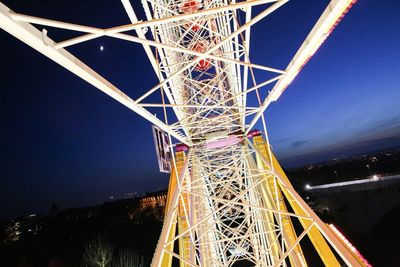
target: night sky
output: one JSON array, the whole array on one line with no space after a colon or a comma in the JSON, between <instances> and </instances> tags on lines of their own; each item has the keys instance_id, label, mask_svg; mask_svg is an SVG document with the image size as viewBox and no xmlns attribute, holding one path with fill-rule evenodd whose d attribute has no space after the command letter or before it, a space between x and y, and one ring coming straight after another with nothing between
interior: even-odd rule
<instances>
[{"instance_id":1,"label":"night sky","mask_svg":"<svg viewBox=\"0 0 400 267\"><path fill-rule=\"evenodd\" d=\"M5 32L0 30L0 89L0 146L1 150L0 173L0 219L36 212L46 212L54 201L61 208L90 205L101 203L111 195L121 196L130 192L142 193L167 188L168 176L159 173L156 158L150 124L134 113L93 87ZM400 32L399 1L359 0L278 101L270 106L266 113L267 124L273 149L285 167L296 166L322 160L400 145ZM329 1L293 0L256 26L252 32L251 59L255 63L284 69L301 44ZM158 82L140 45L107 38L100 38L72 47L70 51L134 99ZM9 0L3 2L16 12L91 26L108 27L130 23L120 1L23 1ZM73 33L48 28L50 38L60 41L77 35ZM142 18L141 5L134 8ZM260 73L258 82L268 78Z\"/></svg>"}]
</instances>

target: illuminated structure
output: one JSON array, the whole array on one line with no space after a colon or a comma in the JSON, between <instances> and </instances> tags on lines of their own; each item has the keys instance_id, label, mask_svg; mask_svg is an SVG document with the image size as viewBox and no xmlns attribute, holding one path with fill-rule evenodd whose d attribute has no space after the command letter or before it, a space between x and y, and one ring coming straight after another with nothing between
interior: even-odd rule
<instances>
[{"instance_id":1,"label":"illuminated structure","mask_svg":"<svg viewBox=\"0 0 400 267\"><path fill-rule=\"evenodd\" d=\"M142 209L147 208L149 207L154 208L158 206L164 208L166 207L167 194L165 191L161 191L159 192L152 193L150 194L146 194L146 195L141 197L140 200L140 206Z\"/></svg>"},{"instance_id":2,"label":"illuminated structure","mask_svg":"<svg viewBox=\"0 0 400 267\"><path fill-rule=\"evenodd\" d=\"M164 225L151 266L170 266L176 261L181 266L235 266L240 263L250 266L307 266L307 260L303 253L302 240L307 235L324 264L328 266L340 266L342 261L351 266L365 266L364 262L328 227L320 220L295 191L270 150L263 114L271 102L275 102L353 4L354 0L332 0L286 69L282 70L251 63L249 57L249 47L252 26L284 5L289 0L250 0L244 1L208 0L141 0L147 19L139 22L129 0L121 0L132 24L105 29L72 24L14 13L5 6L0 4L0 27L99 89L168 133L170 142L175 141L183 144L170 146L175 148ZM142 45L160 82L137 99L133 100L66 50L70 46L104 36L137 43ZM28 23L82 32L82 36L56 43L48 37L46 30L40 31ZM254 70L266 71L276 76L261 83L256 83ZM274 85L266 99L261 99L259 90L268 85ZM157 92L162 95L159 103L147 103L148 96ZM260 132L252 130L261 118L265 140ZM256 107L248 106L248 97L254 97L259 101ZM265 7L263 11L252 17L253 6ZM150 109L160 109L163 116L156 117ZM167 109L172 109L175 115L171 116ZM137 34L127 34L132 30Z\"/></svg>"}]
</instances>

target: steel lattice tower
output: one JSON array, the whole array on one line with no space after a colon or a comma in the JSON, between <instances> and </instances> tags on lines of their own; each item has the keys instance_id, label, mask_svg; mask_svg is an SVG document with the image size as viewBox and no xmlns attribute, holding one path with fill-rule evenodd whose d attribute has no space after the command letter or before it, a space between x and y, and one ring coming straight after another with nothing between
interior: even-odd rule
<instances>
[{"instance_id":1,"label":"steel lattice tower","mask_svg":"<svg viewBox=\"0 0 400 267\"><path fill-rule=\"evenodd\" d=\"M170 266L176 263L182 266L278 266L308 266L301 242L307 235L325 266L341 266L341 261L350 266L367 266L368 264L319 219L296 192L271 151L263 113L272 101L276 101L353 4L355 0L332 0L285 70L255 64L250 61L250 45L251 27L264 18L278 11L288 0L249 0L245 1L211 0L141 0L147 20L138 20L129 0L121 0L130 20L130 24L104 29L51 20L16 13L0 3L0 27L148 120L167 133L173 152L172 167L164 225L151 266ZM111 37L142 45L160 82L140 97L134 100L67 51L67 47L104 36ZM40 31L29 23L81 32L81 36L56 43L48 37L46 30ZM254 70L269 72L271 79L258 83L255 78ZM160 103L147 103L148 96L157 93L161 94ZM273 86L266 98L262 100L259 91L269 86ZM165 118L159 119L150 112L150 108L161 110ZM258 105L251 107L246 100L251 97L257 99ZM254 6L263 7L262 11L253 16L251 11ZM252 130L258 121L262 121L263 131Z\"/></svg>"}]
</instances>

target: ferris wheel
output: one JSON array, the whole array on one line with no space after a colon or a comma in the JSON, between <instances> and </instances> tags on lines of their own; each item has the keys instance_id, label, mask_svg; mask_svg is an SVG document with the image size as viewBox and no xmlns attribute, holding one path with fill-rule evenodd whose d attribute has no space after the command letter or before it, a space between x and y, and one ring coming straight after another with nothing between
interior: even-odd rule
<instances>
[{"instance_id":1,"label":"ferris wheel","mask_svg":"<svg viewBox=\"0 0 400 267\"><path fill-rule=\"evenodd\" d=\"M146 19L139 20L129 0L121 1L131 23L110 28L97 28L15 13L0 2L0 27L149 121L154 125L158 156L163 160L159 170L171 173L164 224L152 262L152 266L304 266L311 265L303 251L311 246L303 246L306 238L325 266L369 266L368 262L333 229L321 221L295 190L271 151L263 113L271 103L277 100L355 2L354 0L332 0L285 69L251 63L250 58L251 27L273 13L279 14L279 9L289 0L249 0L245 1L211 0L140 0ZM68 51L71 46L105 36L141 44L159 81L160 82L136 99L131 98ZM78 37L58 42L52 40L45 29L41 31L30 24L59 28L83 33ZM273 78L260 82L256 82L255 71L267 72ZM273 87L263 99L260 91L268 85ZM159 102L149 101L154 93L161 96ZM255 99L258 105L250 106L249 98ZM161 111L162 116L155 116L151 110ZM258 122L262 127L261 131L253 129ZM257 6L257 13L252 11Z\"/></svg>"}]
</instances>

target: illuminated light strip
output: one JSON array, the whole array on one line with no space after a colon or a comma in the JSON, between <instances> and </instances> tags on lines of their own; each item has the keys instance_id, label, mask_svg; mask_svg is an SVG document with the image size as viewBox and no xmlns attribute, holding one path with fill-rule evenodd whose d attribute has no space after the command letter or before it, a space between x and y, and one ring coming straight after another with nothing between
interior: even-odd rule
<instances>
[{"instance_id":1,"label":"illuminated light strip","mask_svg":"<svg viewBox=\"0 0 400 267\"><path fill-rule=\"evenodd\" d=\"M331 27L328 32L324 35L325 37L315 50L305 61L300 67L298 70L300 73L300 71L308 62L318 49L337 26L343 18L348 12L353 5L357 2L357 0L353 0L345 9L343 12L336 21Z\"/></svg>"},{"instance_id":2,"label":"illuminated light strip","mask_svg":"<svg viewBox=\"0 0 400 267\"><path fill-rule=\"evenodd\" d=\"M345 245L359 258L364 265L368 267L372 267L372 266L361 254L351 243L333 224L329 224L329 228L333 231L335 235L340 238Z\"/></svg>"},{"instance_id":3,"label":"illuminated light strip","mask_svg":"<svg viewBox=\"0 0 400 267\"><path fill-rule=\"evenodd\" d=\"M231 146L235 145L243 140L243 139L237 136L230 136L224 139L213 141L206 141L206 147L209 149L221 148L224 147Z\"/></svg>"},{"instance_id":4,"label":"illuminated light strip","mask_svg":"<svg viewBox=\"0 0 400 267\"><path fill-rule=\"evenodd\" d=\"M332 1L320 18L288 66L286 70L287 74L280 80L278 82L272 90L268 98L270 98L270 102L276 101L305 65L316 52L323 43L349 10L358 0L338 0L336 1Z\"/></svg>"},{"instance_id":5,"label":"illuminated light strip","mask_svg":"<svg viewBox=\"0 0 400 267\"><path fill-rule=\"evenodd\" d=\"M245 134L248 134L250 130L254 127L256 123L266 109L272 102L277 100L288 86L294 79L309 60L311 58L344 16L356 1L357 0L332 0L319 19L301 46L286 68L286 74L277 82L273 88L248 126Z\"/></svg>"},{"instance_id":6,"label":"illuminated light strip","mask_svg":"<svg viewBox=\"0 0 400 267\"><path fill-rule=\"evenodd\" d=\"M306 189L309 190L326 189L340 187L346 186L363 184L376 182L381 181L385 181L389 180L398 179L400 178L400 175L395 175L383 177L380 177L376 175L375 175L371 178L365 179L361 179L350 181L341 182L328 184L314 186L306 185Z\"/></svg>"}]
</instances>

